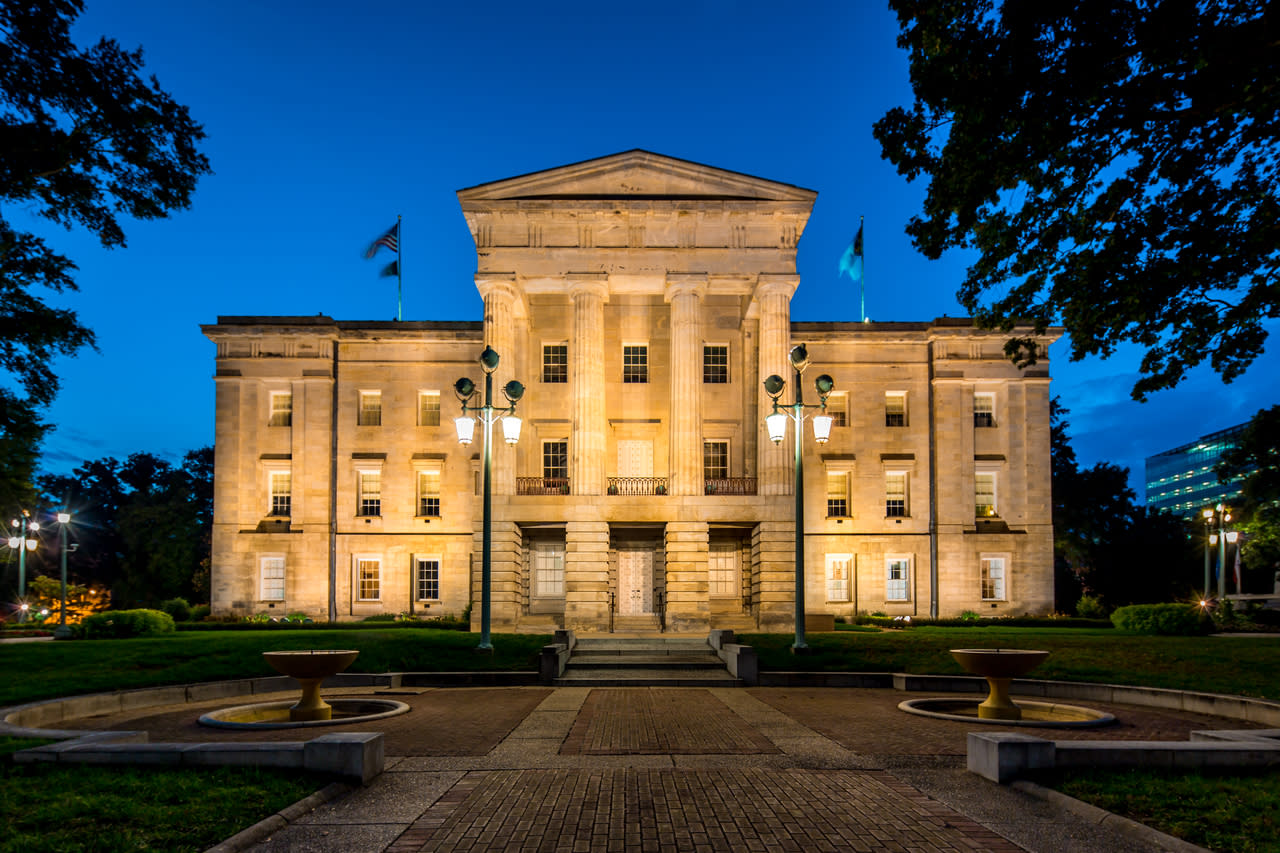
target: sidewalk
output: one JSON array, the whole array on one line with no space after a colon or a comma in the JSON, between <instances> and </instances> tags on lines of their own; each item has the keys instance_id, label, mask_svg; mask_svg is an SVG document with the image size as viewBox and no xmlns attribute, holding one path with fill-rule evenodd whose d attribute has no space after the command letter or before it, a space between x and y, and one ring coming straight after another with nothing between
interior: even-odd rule
<instances>
[{"instance_id":1,"label":"sidewalk","mask_svg":"<svg viewBox=\"0 0 1280 853\"><path fill-rule=\"evenodd\" d=\"M964 771L964 724L925 720L891 710L892 691L840 689L584 688L431 689L414 698L414 711L399 718L387 735L388 769L369 786L318 808L254 847L255 853L461 851L958 851L1073 853L1143 853L1163 849ZM1140 739L1147 733L1204 727L1205 717L1118 707L1122 727L1092 734ZM181 735L182 724L175 722L165 736ZM166 729L159 714L146 723Z\"/></svg>"}]
</instances>

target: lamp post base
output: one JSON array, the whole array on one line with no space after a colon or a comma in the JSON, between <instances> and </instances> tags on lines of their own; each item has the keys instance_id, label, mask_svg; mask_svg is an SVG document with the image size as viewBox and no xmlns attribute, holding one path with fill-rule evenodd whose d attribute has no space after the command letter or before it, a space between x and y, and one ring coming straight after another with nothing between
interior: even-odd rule
<instances>
[{"instance_id":1,"label":"lamp post base","mask_svg":"<svg viewBox=\"0 0 1280 853\"><path fill-rule=\"evenodd\" d=\"M72 629L69 626L61 625L53 631L53 637L55 640L62 639L70 639L73 635Z\"/></svg>"}]
</instances>

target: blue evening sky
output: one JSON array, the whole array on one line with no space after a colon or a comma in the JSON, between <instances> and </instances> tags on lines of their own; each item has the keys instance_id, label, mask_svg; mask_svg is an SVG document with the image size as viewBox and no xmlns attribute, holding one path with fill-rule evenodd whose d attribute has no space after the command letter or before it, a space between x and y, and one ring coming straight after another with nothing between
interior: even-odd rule
<instances>
[{"instance_id":1,"label":"blue evening sky","mask_svg":"<svg viewBox=\"0 0 1280 853\"><path fill-rule=\"evenodd\" d=\"M896 47L897 21L881 4L856 0L781 3L752 0L655 0L637 5L572 2L355 4L338 0L90 0L75 35L83 43L105 34L146 51L147 68L204 125L214 174L201 182L191 209L159 222L127 223L128 248L107 252L82 233L35 227L80 265L81 292L63 298L98 335L100 350L55 364L64 387L48 418L58 426L45 443L44 468L66 472L83 460L147 450L173 460L213 439L214 347L197 328L221 315L326 314L344 320L394 319L395 280L377 277L388 256L365 262L362 251L402 214L406 319L479 320L483 309L473 283L475 252L454 194L459 188L638 148L814 189L820 194L798 252L801 284L792 307L794 320L857 320L859 292L837 273L837 261L864 215L868 315L875 320L921 320L964 314L954 296L966 263L960 254L931 263L914 252L902 229L922 199L923 186L906 183L880 155L870 127L890 107L911 102L905 53ZM1053 390L1071 411L1074 444L1083 464L1106 460L1130 466L1140 495L1143 457L1247 419L1259 407L1277 402L1278 358L1269 352L1241 380L1226 387L1207 368L1143 405L1129 400L1138 352L1072 364L1061 343L1053 348Z\"/></svg>"}]
</instances>

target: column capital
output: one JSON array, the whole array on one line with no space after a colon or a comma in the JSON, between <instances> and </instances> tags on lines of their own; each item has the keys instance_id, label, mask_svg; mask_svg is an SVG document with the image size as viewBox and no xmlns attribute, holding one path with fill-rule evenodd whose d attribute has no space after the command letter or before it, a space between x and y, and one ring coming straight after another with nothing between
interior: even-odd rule
<instances>
[{"instance_id":1,"label":"column capital","mask_svg":"<svg viewBox=\"0 0 1280 853\"><path fill-rule=\"evenodd\" d=\"M569 273L564 276L568 293L571 299L581 294L593 294L598 296L604 301L608 302L609 288L609 277L607 273Z\"/></svg>"},{"instance_id":2,"label":"column capital","mask_svg":"<svg viewBox=\"0 0 1280 853\"><path fill-rule=\"evenodd\" d=\"M789 298L793 296L799 284L799 274L759 274L755 294L756 298L778 294Z\"/></svg>"},{"instance_id":3,"label":"column capital","mask_svg":"<svg viewBox=\"0 0 1280 853\"><path fill-rule=\"evenodd\" d=\"M700 298L706 295L708 284L708 275L704 273L674 273L668 272L666 276L664 294L665 301L670 302L678 295L689 294Z\"/></svg>"}]
</instances>

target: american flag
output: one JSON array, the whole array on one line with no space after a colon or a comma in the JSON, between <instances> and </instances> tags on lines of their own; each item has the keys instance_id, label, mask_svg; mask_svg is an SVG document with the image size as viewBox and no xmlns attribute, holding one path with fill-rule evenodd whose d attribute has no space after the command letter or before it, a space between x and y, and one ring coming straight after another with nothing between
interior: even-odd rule
<instances>
[{"instance_id":1,"label":"american flag","mask_svg":"<svg viewBox=\"0 0 1280 853\"><path fill-rule=\"evenodd\" d=\"M398 232L399 224L397 221L387 232L372 243L366 253L366 259L370 259L374 257L380 247L385 247L398 254Z\"/></svg>"}]
</instances>

